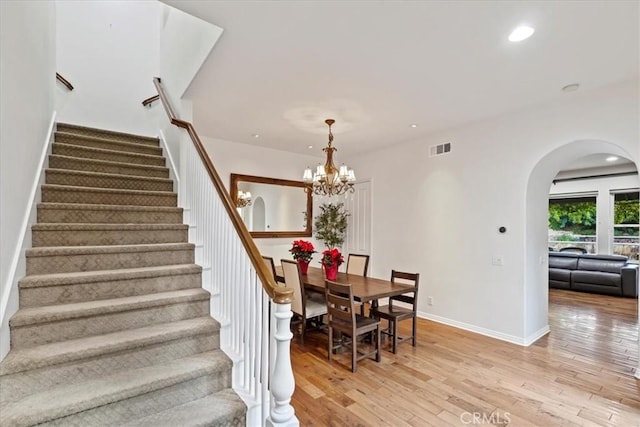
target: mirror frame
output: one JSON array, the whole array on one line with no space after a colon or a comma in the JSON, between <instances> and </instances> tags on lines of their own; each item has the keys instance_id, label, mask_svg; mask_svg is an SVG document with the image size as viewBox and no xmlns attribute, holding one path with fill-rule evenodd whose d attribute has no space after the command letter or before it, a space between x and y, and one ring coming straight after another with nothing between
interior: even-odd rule
<instances>
[{"instance_id":1,"label":"mirror frame","mask_svg":"<svg viewBox=\"0 0 640 427\"><path fill-rule=\"evenodd\" d=\"M276 185L282 186L297 187L303 191L306 196L307 200L306 206L307 210L306 227L304 230L296 231L249 231L252 238L276 238L299 237L312 237L312 227L313 205L312 196L311 192L307 190L309 185L301 181L297 181L246 175L231 173L230 195L235 207L237 202L238 186L238 182L249 182Z\"/></svg>"}]
</instances>

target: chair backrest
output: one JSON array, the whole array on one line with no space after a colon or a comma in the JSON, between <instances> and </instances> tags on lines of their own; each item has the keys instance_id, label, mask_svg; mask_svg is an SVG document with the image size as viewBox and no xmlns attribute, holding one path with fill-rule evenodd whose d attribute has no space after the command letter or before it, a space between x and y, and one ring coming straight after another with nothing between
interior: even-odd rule
<instances>
[{"instance_id":1,"label":"chair backrest","mask_svg":"<svg viewBox=\"0 0 640 427\"><path fill-rule=\"evenodd\" d=\"M369 255L353 254L349 254L347 261L346 273L351 274L363 276L367 276L368 265L369 261Z\"/></svg>"},{"instance_id":2,"label":"chair backrest","mask_svg":"<svg viewBox=\"0 0 640 427\"><path fill-rule=\"evenodd\" d=\"M277 282L276 277L276 273L274 261L272 257L264 256L262 256L264 262L268 269L271 273L272 274L272 278Z\"/></svg>"},{"instance_id":3,"label":"chair backrest","mask_svg":"<svg viewBox=\"0 0 640 427\"><path fill-rule=\"evenodd\" d=\"M404 294L396 296L389 297L389 304L391 305L393 301L398 301L413 305L414 312L416 309L416 304L418 295L419 279L419 273L409 273L392 270L391 277L391 282L398 283L413 285L415 287L415 291L411 291L411 293Z\"/></svg>"},{"instance_id":4,"label":"chair backrest","mask_svg":"<svg viewBox=\"0 0 640 427\"><path fill-rule=\"evenodd\" d=\"M286 259L282 259L281 262L286 287L293 289L293 299L291 304L291 308L294 313L299 315L304 318L305 314L305 296L303 288L303 284L298 262Z\"/></svg>"},{"instance_id":5,"label":"chair backrest","mask_svg":"<svg viewBox=\"0 0 640 427\"><path fill-rule=\"evenodd\" d=\"M355 330L356 320L355 305L351 285L349 284L343 284L327 280L325 282L325 293L327 305L328 320L330 325L335 322L338 322L349 325Z\"/></svg>"}]
</instances>

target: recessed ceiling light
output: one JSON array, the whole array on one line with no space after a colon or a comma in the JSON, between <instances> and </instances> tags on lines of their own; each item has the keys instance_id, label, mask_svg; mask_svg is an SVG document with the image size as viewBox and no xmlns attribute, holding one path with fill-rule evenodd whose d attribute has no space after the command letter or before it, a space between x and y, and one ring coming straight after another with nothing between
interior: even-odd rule
<instances>
[{"instance_id":1,"label":"recessed ceiling light","mask_svg":"<svg viewBox=\"0 0 640 427\"><path fill-rule=\"evenodd\" d=\"M617 161L619 158L616 156L610 156L606 158L606 161L611 162Z\"/></svg>"},{"instance_id":2,"label":"recessed ceiling light","mask_svg":"<svg viewBox=\"0 0 640 427\"><path fill-rule=\"evenodd\" d=\"M578 90L580 85L577 83L573 83L575 84L570 84L563 87L562 90L562 91L567 92L573 92Z\"/></svg>"},{"instance_id":3,"label":"recessed ceiling light","mask_svg":"<svg viewBox=\"0 0 640 427\"><path fill-rule=\"evenodd\" d=\"M313 147L313 145L308 145L308 149L312 149Z\"/></svg>"},{"instance_id":4,"label":"recessed ceiling light","mask_svg":"<svg viewBox=\"0 0 640 427\"><path fill-rule=\"evenodd\" d=\"M413 123L414 124L410 124L409 127L413 128L417 128L418 126L417 124Z\"/></svg>"},{"instance_id":5,"label":"recessed ceiling light","mask_svg":"<svg viewBox=\"0 0 640 427\"><path fill-rule=\"evenodd\" d=\"M258 134L253 134L252 136L255 138L259 138L261 136Z\"/></svg>"},{"instance_id":6,"label":"recessed ceiling light","mask_svg":"<svg viewBox=\"0 0 640 427\"><path fill-rule=\"evenodd\" d=\"M509 41L514 42L518 42L524 40L528 38L536 31L532 28L527 26L519 26L512 31L508 38Z\"/></svg>"}]
</instances>

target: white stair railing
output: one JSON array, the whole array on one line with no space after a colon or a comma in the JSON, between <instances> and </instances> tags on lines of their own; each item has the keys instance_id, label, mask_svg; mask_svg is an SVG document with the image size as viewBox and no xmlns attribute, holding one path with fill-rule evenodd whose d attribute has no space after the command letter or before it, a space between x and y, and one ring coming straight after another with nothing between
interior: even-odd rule
<instances>
[{"instance_id":1,"label":"white stair railing","mask_svg":"<svg viewBox=\"0 0 640 427\"><path fill-rule=\"evenodd\" d=\"M171 123L185 130L193 143L180 144L180 203L185 210L185 216L190 226L190 241L196 245L196 262L203 267L203 287L212 294L211 313L221 324L221 348L233 361L232 381L234 390L240 395L248 406L247 425L298 426L298 421L290 402L295 386L290 357L290 343L292 336L290 329L292 290L277 285L268 272L257 248L236 209L192 125L176 117L164 92L159 78L155 78L154 83Z\"/></svg>"}]
</instances>

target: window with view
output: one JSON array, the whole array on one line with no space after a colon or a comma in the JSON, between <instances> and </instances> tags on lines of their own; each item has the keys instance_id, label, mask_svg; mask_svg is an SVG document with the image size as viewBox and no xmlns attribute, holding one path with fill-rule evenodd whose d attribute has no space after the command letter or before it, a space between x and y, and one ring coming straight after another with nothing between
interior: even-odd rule
<instances>
[{"instance_id":1,"label":"window with view","mask_svg":"<svg viewBox=\"0 0 640 427\"><path fill-rule=\"evenodd\" d=\"M613 242L612 253L614 254L627 256L630 261L638 262L639 258L640 238L640 192L631 192L617 193L613 194L613 216L614 220L613 231Z\"/></svg>"},{"instance_id":2,"label":"window with view","mask_svg":"<svg viewBox=\"0 0 640 427\"><path fill-rule=\"evenodd\" d=\"M596 253L596 237L597 217L596 196L585 196L587 197L553 198L549 200L549 235L548 242L549 248L558 251L569 248L580 248L585 250L589 253Z\"/></svg>"}]
</instances>

